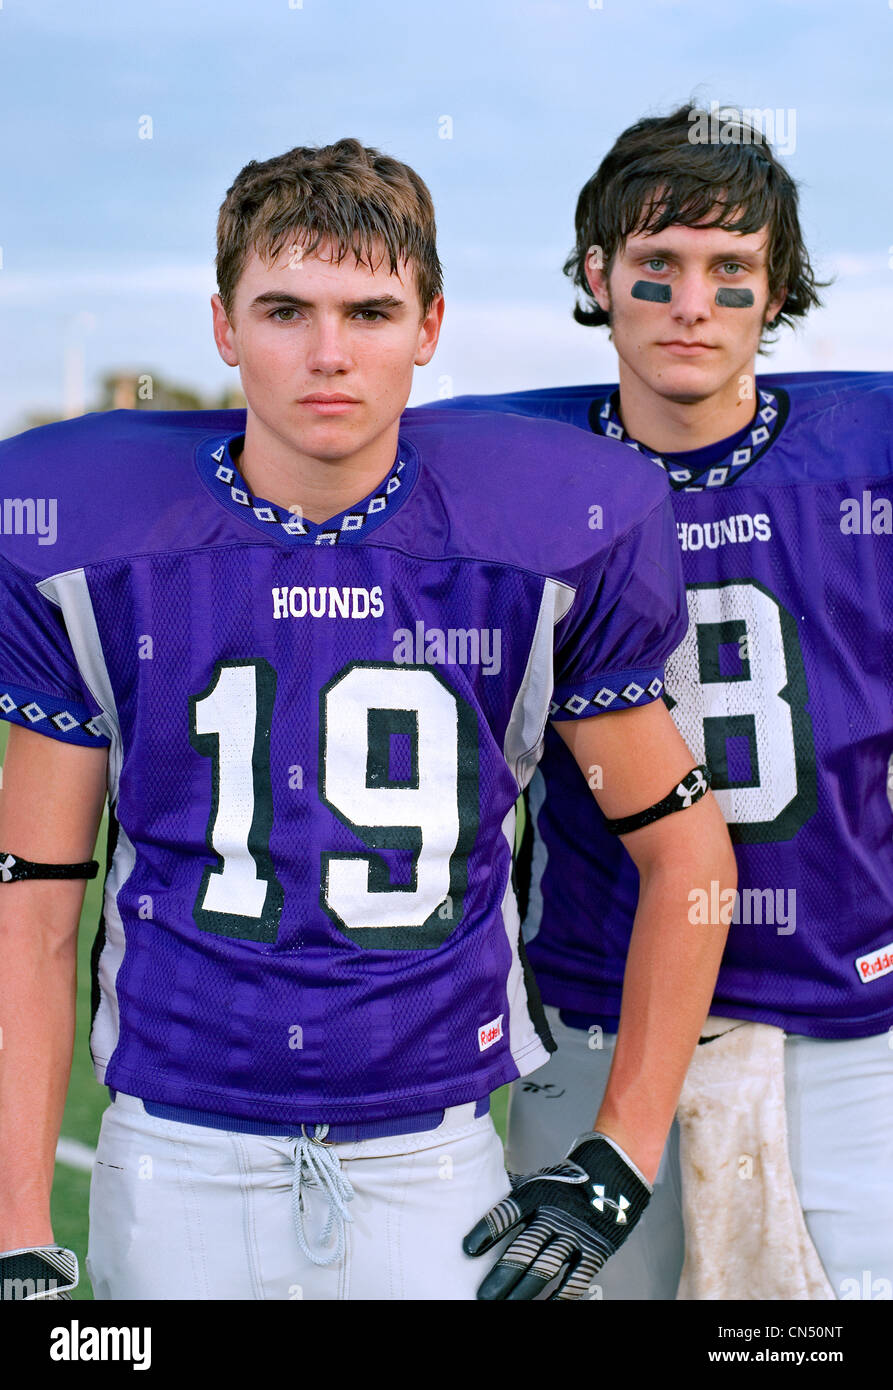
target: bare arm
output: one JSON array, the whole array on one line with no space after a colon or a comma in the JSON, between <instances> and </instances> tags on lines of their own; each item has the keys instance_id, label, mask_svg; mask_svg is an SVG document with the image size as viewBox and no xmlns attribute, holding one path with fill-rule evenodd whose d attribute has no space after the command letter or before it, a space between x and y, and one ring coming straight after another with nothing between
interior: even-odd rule
<instances>
[{"instance_id":1,"label":"bare arm","mask_svg":"<svg viewBox=\"0 0 893 1390\"><path fill-rule=\"evenodd\" d=\"M618 1037L607 1087L594 1127L616 1140L649 1180L654 1180L688 1065L709 1008L729 924L692 925L690 890L709 889L714 880L720 893L737 885L737 867L725 823L714 797L709 793L692 807L672 814L621 838L640 873L640 892L626 966ZM665 797L696 763L662 702L657 701L640 709L606 713L580 722L559 722L554 725L588 779L593 765L601 767L602 789L594 794L605 815L613 819L639 812Z\"/></svg>"},{"instance_id":2,"label":"bare arm","mask_svg":"<svg viewBox=\"0 0 893 1390\"><path fill-rule=\"evenodd\" d=\"M85 890L85 881L34 881L0 884L0 1251L51 1242L50 1201L55 1155L69 1079L75 1022L76 954L77 928ZM91 859L105 794L107 751L68 745L14 725L10 730L0 795L0 850L37 862L74 863Z\"/></svg>"}]
</instances>

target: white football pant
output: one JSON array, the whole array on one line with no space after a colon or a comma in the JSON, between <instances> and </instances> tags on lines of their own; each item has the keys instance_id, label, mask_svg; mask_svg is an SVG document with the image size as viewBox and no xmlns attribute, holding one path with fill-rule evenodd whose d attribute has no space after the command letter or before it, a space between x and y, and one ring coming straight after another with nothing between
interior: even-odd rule
<instances>
[{"instance_id":1,"label":"white football pant","mask_svg":"<svg viewBox=\"0 0 893 1390\"><path fill-rule=\"evenodd\" d=\"M228 1132L149 1116L141 1101L120 1093L104 1113L91 1186L88 1270L96 1299L472 1300L496 1256L466 1257L461 1239L509 1190L501 1143L488 1114L474 1119L474 1103L450 1108L439 1128L422 1133L312 1147L313 1172L304 1167L299 1191L302 1210L296 1215L296 1161L301 1141L294 1137L270 1137ZM343 1230L343 1255L326 1265L317 1265L301 1250L301 1227L309 1250L322 1258L336 1251L339 1228ZM354 1190L352 1200L331 1198L325 1184L345 1182Z\"/></svg>"}]
</instances>

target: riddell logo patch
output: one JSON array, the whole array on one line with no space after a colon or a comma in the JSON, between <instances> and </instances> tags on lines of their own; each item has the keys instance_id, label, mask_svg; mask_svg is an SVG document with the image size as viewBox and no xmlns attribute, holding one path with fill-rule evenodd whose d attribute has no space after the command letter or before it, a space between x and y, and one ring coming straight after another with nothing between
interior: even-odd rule
<instances>
[{"instance_id":1,"label":"riddell logo patch","mask_svg":"<svg viewBox=\"0 0 893 1390\"><path fill-rule=\"evenodd\" d=\"M861 981L867 983L893 972L893 941L876 951L857 958L854 963Z\"/></svg>"},{"instance_id":2,"label":"riddell logo patch","mask_svg":"<svg viewBox=\"0 0 893 1390\"><path fill-rule=\"evenodd\" d=\"M503 1014L489 1023L478 1028L478 1037L479 1049L483 1052L503 1037Z\"/></svg>"}]
</instances>

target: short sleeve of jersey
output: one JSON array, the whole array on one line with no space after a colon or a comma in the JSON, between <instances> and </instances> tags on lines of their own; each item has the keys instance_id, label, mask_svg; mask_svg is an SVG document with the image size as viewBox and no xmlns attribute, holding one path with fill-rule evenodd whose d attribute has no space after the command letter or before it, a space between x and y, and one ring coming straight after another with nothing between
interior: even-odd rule
<instances>
[{"instance_id":1,"label":"short sleeve of jersey","mask_svg":"<svg viewBox=\"0 0 893 1390\"><path fill-rule=\"evenodd\" d=\"M89 747L103 747L109 744L100 706L83 684L60 610L42 595L35 582L0 555L0 717L62 741Z\"/></svg>"},{"instance_id":2,"label":"short sleeve of jersey","mask_svg":"<svg viewBox=\"0 0 893 1390\"><path fill-rule=\"evenodd\" d=\"M652 510L645 519L617 540L604 564L597 567L594 579L584 569L571 609L556 628L555 681L550 717L554 721L590 717L604 711L634 707L652 702L664 693L664 662L683 638L689 624L680 552L669 497Z\"/></svg>"}]
</instances>

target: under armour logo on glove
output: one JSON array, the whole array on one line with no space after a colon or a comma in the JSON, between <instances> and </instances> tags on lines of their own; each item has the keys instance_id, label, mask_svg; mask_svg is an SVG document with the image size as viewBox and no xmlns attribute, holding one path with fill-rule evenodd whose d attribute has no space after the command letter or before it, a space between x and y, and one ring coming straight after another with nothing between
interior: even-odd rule
<instances>
[{"instance_id":1,"label":"under armour logo on glove","mask_svg":"<svg viewBox=\"0 0 893 1390\"><path fill-rule=\"evenodd\" d=\"M595 1275L628 1236L650 1200L652 1188L619 1147L597 1132L576 1138L566 1160L531 1176L511 1178L513 1192L490 1210L462 1241L468 1255L479 1255L493 1248L499 1241L517 1231L515 1238L479 1287L477 1298L483 1300L532 1300L557 1278L562 1277L549 1299L563 1301L578 1300L588 1293Z\"/></svg>"},{"instance_id":2,"label":"under armour logo on glove","mask_svg":"<svg viewBox=\"0 0 893 1390\"><path fill-rule=\"evenodd\" d=\"M600 1212L607 1207L615 1209L617 1213L616 1220L618 1224L627 1222L626 1211L630 1204L627 1198L621 1194L617 1203L610 1198L605 1198L605 1189L604 1185L592 1184L595 1195L592 1200L592 1205Z\"/></svg>"},{"instance_id":3,"label":"under armour logo on glove","mask_svg":"<svg viewBox=\"0 0 893 1390\"><path fill-rule=\"evenodd\" d=\"M0 881L4 882L8 882L12 880L12 870L17 861L14 856L7 854L0 861Z\"/></svg>"}]
</instances>

